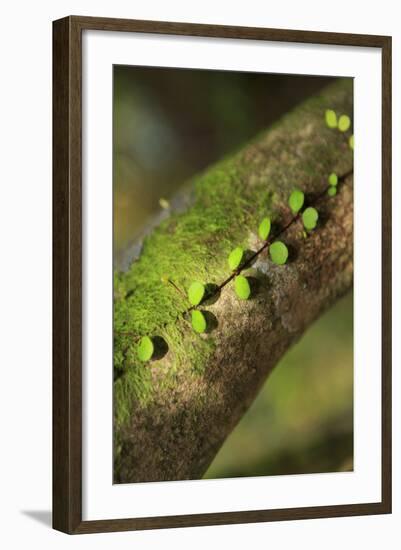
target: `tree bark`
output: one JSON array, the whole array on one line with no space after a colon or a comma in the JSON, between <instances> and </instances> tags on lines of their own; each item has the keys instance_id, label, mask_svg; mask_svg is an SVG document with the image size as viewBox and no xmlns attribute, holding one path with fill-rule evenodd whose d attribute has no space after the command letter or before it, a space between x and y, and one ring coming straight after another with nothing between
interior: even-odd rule
<instances>
[{"instance_id":1,"label":"tree bark","mask_svg":"<svg viewBox=\"0 0 401 550\"><path fill-rule=\"evenodd\" d=\"M341 80L297 108L236 154L197 178L180 199L179 206L133 250L138 254L127 271L116 276L115 291L115 482L120 483L201 478L224 441L252 402L269 374L283 355L313 321L353 285L353 155L348 143L349 133L327 128L324 117L326 108L352 116L352 80ZM193 279L218 286L231 274L226 261L228 252L238 244L254 252L264 246L258 235L258 222L267 214L273 219L272 233L288 245L289 261L281 267L272 263L266 247L243 273L251 281L251 299L244 301L237 299L231 281L200 307L208 317L208 333L200 335L193 332L187 317L188 304L172 284L160 281L166 276L184 293ZM294 187L304 190L307 204L315 205L320 214L317 228L305 235L300 217L294 220L288 206L288 196ZM144 334L160 338L166 347L160 358L145 364L139 363L135 353L138 340ZM332 171L341 176L336 197L327 196L327 178ZM211 224L211 210L216 211L216 222Z\"/></svg>"}]
</instances>

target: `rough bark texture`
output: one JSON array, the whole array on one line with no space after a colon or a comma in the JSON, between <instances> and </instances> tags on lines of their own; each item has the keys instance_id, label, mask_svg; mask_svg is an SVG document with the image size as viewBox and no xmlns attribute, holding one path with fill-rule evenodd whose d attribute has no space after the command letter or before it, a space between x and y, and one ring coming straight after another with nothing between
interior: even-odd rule
<instances>
[{"instance_id":1,"label":"rough bark texture","mask_svg":"<svg viewBox=\"0 0 401 550\"><path fill-rule=\"evenodd\" d=\"M352 152L348 144L349 135L327 128L324 121L325 108L352 116L352 80L346 80L335 84L291 113L241 151L197 179L180 212L174 212L144 240L140 254L127 271L117 276L115 306L115 483L201 478L227 436L248 408L269 374L282 356L316 318L351 287L353 276L353 197L352 174L344 178L335 197L324 195L318 200L319 224L305 239L300 219L279 237L290 249L289 261L283 267L272 264L265 250L245 273L253 283L251 300L241 301L236 298L232 284L225 286L214 303L200 306L209 314L211 331L206 334L196 336L182 314L188 305L170 285L163 285L159 278L170 265L167 275L181 288L186 289L193 280L219 285L228 275L227 253L238 244L255 251L263 244L257 236L258 221L265 215L270 215L274 222L273 232L285 226L292 216L287 205L289 193L295 187L305 190L308 203L313 204L326 188L328 173L349 174L352 170ZM135 354L136 341L144 334L163 337L169 349L162 358L144 365L137 362ZM218 204L225 213L225 219L212 224L202 219ZM199 231L193 228L193 236L188 238L187 227L193 224L198 219ZM158 308L160 319L155 320L147 308ZM143 293L147 293L145 314L143 310ZM188 256L181 254L184 248L189 248Z\"/></svg>"}]
</instances>

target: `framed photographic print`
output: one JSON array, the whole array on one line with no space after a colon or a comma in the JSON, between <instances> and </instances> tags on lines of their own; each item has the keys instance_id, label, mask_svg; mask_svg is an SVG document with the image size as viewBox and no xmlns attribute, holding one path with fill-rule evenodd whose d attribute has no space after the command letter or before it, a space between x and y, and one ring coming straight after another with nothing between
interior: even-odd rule
<instances>
[{"instance_id":1,"label":"framed photographic print","mask_svg":"<svg viewBox=\"0 0 401 550\"><path fill-rule=\"evenodd\" d=\"M53 253L54 342L53 385L53 527L69 534L390 513L391 509L391 41L389 37L301 31L94 18L73 16L53 22Z\"/></svg>"}]
</instances>

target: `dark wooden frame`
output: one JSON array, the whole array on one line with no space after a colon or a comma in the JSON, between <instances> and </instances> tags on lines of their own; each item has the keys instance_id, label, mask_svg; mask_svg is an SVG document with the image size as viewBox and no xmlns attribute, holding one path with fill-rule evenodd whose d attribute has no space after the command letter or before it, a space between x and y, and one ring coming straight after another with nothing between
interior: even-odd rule
<instances>
[{"instance_id":1,"label":"dark wooden frame","mask_svg":"<svg viewBox=\"0 0 401 550\"><path fill-rule=\"evenodd\" d=\"M391 513L391 37L259 28L240 27L71 16L53 22L53 528L70 534L256 522ZM82 264L81 167L81 32L86 29L161 34L338 45L381 48L382 54L382 186L383 198L382 275L382 497L380 502L358 504L216 513L161 517L82 521L82 383L81 379L82 293L81 268Z\"/></svg>"}]
</instances>

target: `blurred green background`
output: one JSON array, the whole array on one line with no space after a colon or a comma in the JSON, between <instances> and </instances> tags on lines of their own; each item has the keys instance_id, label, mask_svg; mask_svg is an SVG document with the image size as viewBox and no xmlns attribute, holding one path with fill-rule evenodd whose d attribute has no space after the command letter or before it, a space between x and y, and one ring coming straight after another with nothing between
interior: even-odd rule
<instances>
[{"instance_id":1,"label":"blurred green background","mask_svg":"<svg viewBox=\"0 0 401 550\"><path fill-rule=\"evenodd\" d=\"M161 199L170 199L183 183L205 167L238 148L293 107L331 82L331 78L194 70L114 66L113 132L114 194L114 260L116 269L120 267L124 254L150 220L162 211ZM209 478L321 472L353 469L353 294L348 294L318 320L286 355L273 372L249 410L227 439L205 476Z\"/></svg>"}]
</instances>

